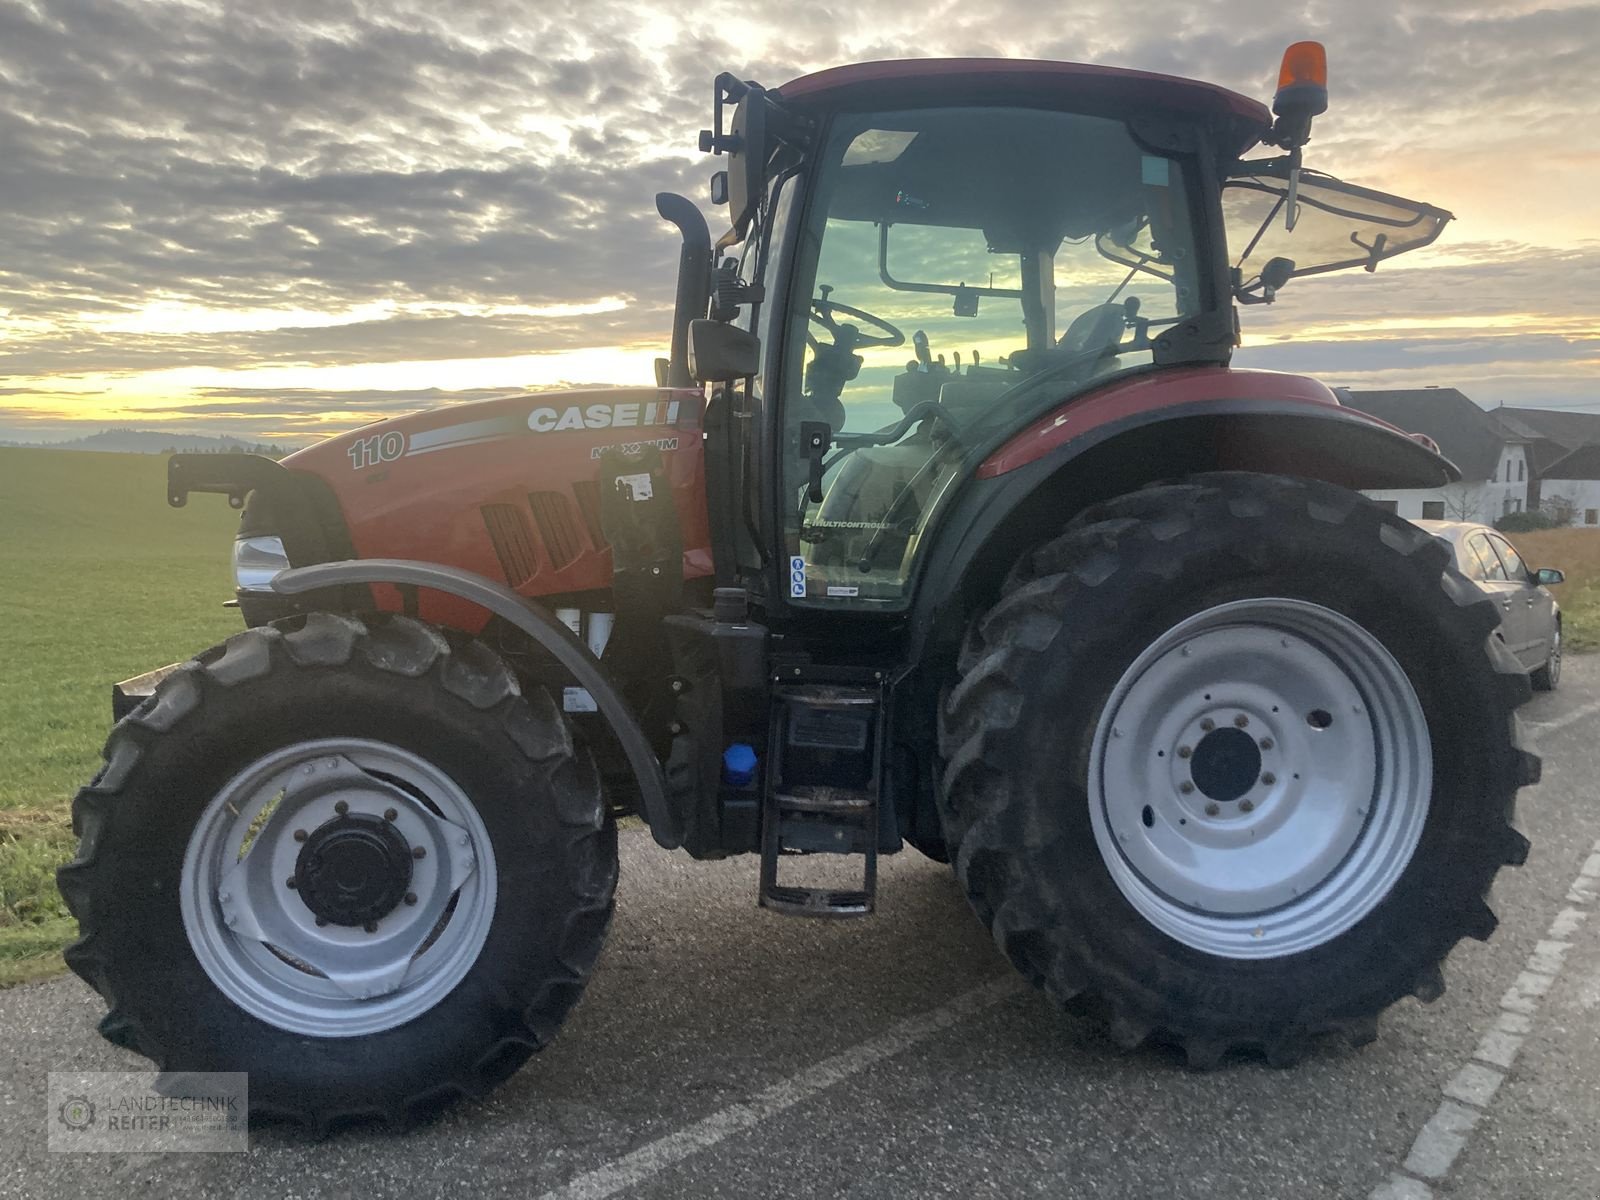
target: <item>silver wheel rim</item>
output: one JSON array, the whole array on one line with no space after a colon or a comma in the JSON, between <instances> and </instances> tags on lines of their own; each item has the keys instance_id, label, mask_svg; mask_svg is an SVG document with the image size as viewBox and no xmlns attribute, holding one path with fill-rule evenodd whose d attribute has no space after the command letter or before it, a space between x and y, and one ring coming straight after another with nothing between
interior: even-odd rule
<instances>
[{"instance_id":1,"label":"silver wheel rim","mask_svg":"<svg viewBox=\"0 0 1600 1200\"><path fill-rule=\"evenodd\" d=\"M1427 816L1431 792L1431 749L1425 715L1404 670L1374 636L1343 614L1297 599L1261 598L1222 604L1182 621L1140 654L1112 690L1096 728L1089 777L1091 820L1100 852L1118 889L1144 918L1167 936L1205 953L1239 960L1292 955L1329 942L1362 919L1387 896L1410 862Z\"/></svg>"},{"instance_id":2,"label":"silver wheel rim","mask_svg":"<svg viewBox=\"0 0 1600 1200\"><path fill-rule=\"evenodd\" d=\"M1551 686L1554 687L1559 681L1562 663L1562 642L1560 626L1557 626L1553 633L1552 648L1547 668L1547 672Z\"/></svg>"},{"instance_id":3,"label":"silver wheel rim","mask_svg":"<svg viewBox=\"0 0 1600 1200\"><path fill-rule=\"evenodd\" d=\"M210 802L189 838L182 874L181 911L191 948L210 980L236 1006L279 1029L324 1038L368 1035L403 1024L432 1009L463 979L483 948L495 912L496 868L488 833L470 800L455 782L428 761L395 746L368 740L340 738L299 743L258 759L233 777ZM322 922L292 880L304 877L302 854L354 820L380 830L382 846L402 848L410 870L403 897L376 919L359 925Z\"/></svg>"}]
</instances>

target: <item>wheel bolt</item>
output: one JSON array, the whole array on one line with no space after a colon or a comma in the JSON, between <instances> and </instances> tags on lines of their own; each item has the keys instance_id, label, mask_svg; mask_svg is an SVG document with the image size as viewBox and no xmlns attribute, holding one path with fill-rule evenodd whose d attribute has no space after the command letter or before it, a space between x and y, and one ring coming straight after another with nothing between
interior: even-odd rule
<instances>
[{"instance_id":1,"label":"wheel bolt","mask_svg":"<svg viewBox=\"0 0 1600 1200\"><path fill-rule=\"evenodd\" d=\"M1190 794L1195 790L1193 782L1187 781L1182 781L1179 786L1180 792L1184 794Z\"/></svg>"},{"instance_id":2,"label":"wheel bolt","mask_svg":"<svg viewBox=\"0 0 1600 1200\"><path fill-rule=\"evenodd\" d=\"M1177 752L1178 756L1182 759L1188 759L1192 754L1192 748L1186 745L1180 747Z\"/></svg>"},{"instance_id":3,"label":"wheel bolt","mask_svg":"<svg viewBox=\"0 0 1600 1200\"><path fill-rule=\"evenodd\" d=\"M391 822L395 821L398 815L397 810L393 808L385 809L384 815L384 819Z\"/></svg>"},{"instance_id":4,"label":"wheel bolt","mask_svg":"<svg viewBox=\"0 0 1600 1200\"><path fill-rule=\"evenodd\" d=\"M1239 728L1244 728L1248 726L1249 720L1245 714L1238 714L1234 719L1234 725Z\"/></svg>"},{"instance_id":5,"label":"wheel bolt","mask_svg":"<svg viewBox=\"0 0 1600 1200\"><path fill-rule=\"evenodd\" d=\"M1201 731L1209 733L1215 729L1215 722L1209 718L1205 718L1200 723Z\"/></svg>"},{"instance_id":6,"label":"wheel bolt","mask_svg":"<svg viewBox=\"0 0 1600 1200\"><path fill-rule=\"evenodd\" d=\"M415 905L418 899L415 893L409 892L404 895L404 902L408 905Z\"/></svg>"},{"instance_id":7,"label":"wheel bolt","mask_svg":"<svg viewBox=\"0 0 1600 1200\"><path fill-rule=\"evenodd\" d=\"M377 931L378 927L377 923L372 921L367 921L363 926L364 931L369 934Z\"/></svg>"},{"instance_id":8,"label":"wheel bolt","mask_svg":"<svg viewBox=\"0 0 1600 1200\"><path fill-rule=\"evenodd\" d=\"M1255 806L1252 801L1248 799L1244 799L1240 801L1239 807L1241 812L1247 813L1252 812Z\"/></svg>"},{"instance_id":9,"label":"wheel bolt","mask_svg":"<svg viewBox=\"0 0 1600 1200\"><path fill-rule=\"evenodd\" d=\"M1268 771L1261 776L1261 782L1265 785L1272 786L1276 781L1276 775Z\"/></svg>"},{"instance_id":10,"label":"wheel bolt","mask_svg":"<svg viewBox=\"0 0 1600 1200\"><path fill-rule=\"evenodd\" d=\"M1274 740L1269 737L1260 740L1260 748L1264 750L1271 750L1274 746Z\"/></svg>"},{"instance_id":11,"label":"wheel bolt","mask_svg":"<svg viewBox=\"0 0 1600 1200\"><path fill-rule=\"evenodd\" d=\"M347 802L340 800L333 806L337 815L345 815L348 811L349 806Z\"/></svg>"},{"instance_id":12,"label":"wheel bolt","mask_svg":"<svg viewBox=\"0 0 1600 1200\"><path fill-rule=\"evenodd\" d=\"M419 860L425 858L427 852L425 847L419 845L412 849L413 858Z\"/></svg>"},{"instance_id":13,"label":"wheel bolt","mask_svg":"<svg viewBox=\"0 0 1600 1200\"><path fill-rule=\"evenodd\" d=\"M292 890L297 889L297 880L293 877L289 877L286 881L286 887Z\"/></svg>"},{"instance_id":14,"label":"wheel bolt","mask_svg":"<svg viewBox=\"0 0 1600 1200\"><path fill-rule=\"evenodd\" d=\"M1210 802L1205 807L1205 813L1209 816L1217 816L1220 812L1220 806L1214 802Z\"/></svg>"},{"instance_id":15,"label":"wheel bolt","mask_svg":"<svg viewBox=\"0 0 1600 1200\"><path fill-rule=\"evenodd\" d=\"M308 836L307 832L303 829L296 829L293 834L294 840L298 842L303 842L307 840Z\"/></svg>"}]
</instances>

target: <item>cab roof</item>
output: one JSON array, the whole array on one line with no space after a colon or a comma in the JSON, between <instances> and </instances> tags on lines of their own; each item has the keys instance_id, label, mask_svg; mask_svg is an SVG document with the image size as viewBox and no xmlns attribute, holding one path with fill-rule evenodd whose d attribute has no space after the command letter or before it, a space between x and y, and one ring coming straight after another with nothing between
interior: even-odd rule
<instances>
[{"instance_id":1,"label":"cab roof","mask_svg":"<svg viewBox=\"0 0 1600 1200\"><path fill-rule=\"evenodd\" d=\"M1273 120L1266 105L1220 86L1158 73L1061 61L982 58L937 58L875 61L832 68L797 78L775 90L779 101L795 109L911 106L932 103L1009 104L1024 106L1041 103L1134 113L1156 110L1232 120L1246 148L1268 132Z\"/></svg>"}]
</instances>

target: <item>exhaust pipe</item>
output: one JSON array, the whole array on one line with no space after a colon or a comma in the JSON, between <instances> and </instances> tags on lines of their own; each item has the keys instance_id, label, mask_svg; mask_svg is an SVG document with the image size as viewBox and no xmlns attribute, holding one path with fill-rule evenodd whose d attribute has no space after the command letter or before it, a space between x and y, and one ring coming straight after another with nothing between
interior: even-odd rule
<instances>
[{"instance_id":1,"label":"exhaust pipe","mask_svg":"<svg viewBox=\"0 0 1600 1200\"><path fill-rule=\"evenodd\" d=\"M670 387L691 387L695 384L689 374L687 356L689 322L706 317L709 305L711 274L711 246L708 226L703 216L693 202L681 195L664 192L656 195L656 207L660 216L678 228L682 241L666 385Z\"/></svg>"}]
</instances>

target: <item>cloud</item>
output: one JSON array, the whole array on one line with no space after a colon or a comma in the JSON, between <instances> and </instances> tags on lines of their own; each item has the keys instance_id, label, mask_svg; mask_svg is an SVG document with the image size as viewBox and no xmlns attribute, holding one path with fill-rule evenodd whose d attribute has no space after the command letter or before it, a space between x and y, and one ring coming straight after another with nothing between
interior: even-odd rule
<instances>
[{"instance_id":1,"label":"cloud","mask_svg":"<svg viewBox=\"0 0 1600 1200\"><path fill-rule=\"evenodd\" d=\"M689 12L636 0L434 3L417 0L290 0L263 7L208 0L0 0L0 372L11 420L42 390L131 390L156 372L228 373L291 365L312 370L474 357L484 360L665 342L678 248L650 201L663 188L702 197L710 164L693 153L695 131L709 119L710 79L721 68L772 83L839 61L920 53L1001 54L1102 61L1205 78L1264 97L1286 42L1315 35L1329 43L1334 99L1308 155L1349 178L1433 199L1459 213L1428 272L1384 269L1374 278L1295 282L1274 311L1245 313L1251 335L1299 344L1251 346L1244 360L1343 365L1342 372L1434 372L1427 381L1525 389L1586 370L1581 330L1535 342L1447 324L1456 317L1595 319L1600 283L1592 199L1600 155L1578 135L1597 119L1591 51L1600 7L1516 0L1425 8L1374 1L1196 5L1178 0L1085 0L1070 13L1026 0L987 0L928 9L881 0L796 6L777 0L710 0ZM254 419L278 396L283 419L390 410L370 389L313 388L252 400L197 391L145 406L212 422ZM1421 331L1320 337L1316 326L1368 322L1382 314L1446 322ZM225 318L152 328L147 314L155 307L251 314L252 328L230 329ZM106 411L99 395L76 402L84 413Z\"/></svg>"}]
</instances>

